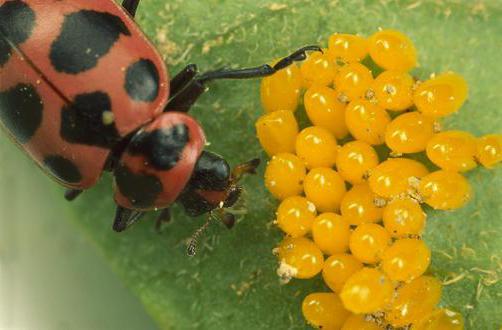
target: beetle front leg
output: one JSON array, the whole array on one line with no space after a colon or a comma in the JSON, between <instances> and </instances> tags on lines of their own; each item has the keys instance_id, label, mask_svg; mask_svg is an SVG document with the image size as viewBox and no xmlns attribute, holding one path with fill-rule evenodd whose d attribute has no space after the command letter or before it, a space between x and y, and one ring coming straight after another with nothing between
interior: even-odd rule
<instances>
[{"instance_id":1,"label":"beetle front leg","mask_svg":"<svg viewBox=\"0 0 502 330\"><path fill-rule=\"evenodd\" d=\"M295 62L304 60L308 51L322 51L320 47L316 46L307 46L297 50L288 56L283 58L272 66L267 64L255 67L242 69L223 69L207 72L196 76L189 80L185 87L180 89L169 101L164 111L170 111L187 112L195 102L207 89L205 84L211 81L223 79L247 79L264 77L269 76L280 70L285 68Z\"/></svg>"},{"instance_id":2,"label":"beetle front leg","mask_svg":"<svg viewBox=\"0 0 502 330\"><path fill-rule=\"evenodd\" d=\"M322 52L321 48L317 46L306 46L297 50L288 56L281 59L272 66L267 64L251 68L239 69L224 69L207 72L201 75L197 78L202 84L210 81L222 79L247 79L264 77L269 76L287 67L295 62L302 61L306 59L308 51L317 51Z\"/></svg>"},{"instance_id":3,"label":"beetle front leg","mask_svg":"<svg viewBox=\"0 0 502 330\"><path fill-rule=\"evenodd\" d=\"M170 92L171 98L188 86L193 79L198 73L198 67L194 64L190 64L185 67L179 72L170 80Z\"/></svg>"}]
</instances>

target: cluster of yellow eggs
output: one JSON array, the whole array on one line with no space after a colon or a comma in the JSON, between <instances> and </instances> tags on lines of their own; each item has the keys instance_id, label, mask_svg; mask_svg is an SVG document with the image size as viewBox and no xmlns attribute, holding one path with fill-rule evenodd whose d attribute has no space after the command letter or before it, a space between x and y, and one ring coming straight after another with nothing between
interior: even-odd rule
<instances>
[{"instance_id":1,"label":"cluster of yellow eggs","mask_svg":"<svg viewBox=\"0 0 502 330\"><path fill-rule=\"evenodd\" d=\"M281 201L277 210L275 223L285 234L285 238L274 251L279 260L278 274L283 281L312 278L320 273L330 291L313 293L305 297L302 307L303 316L311 325L325 329L381 329L406 326L412 329L463 329L463 320L460 314L437 307L441 293L441 281L425 274L431 260L431 251L421 238L426 222L426 216L420 204L425 203L435 209L448 210L462 207L472 197L469 183L461 173L472 169L480 163L489 169L502 160L502 135L489 135L478 138L467 132L453 130L441 131L439 119L458 111L467 98L468 88L466 81L458 74L451 72L433 75L427 81L418 81L408 73L417 65L417 53L412 41L398 30L380 30L368 38L356 35L334 34L329 39L329 47L322 52L314 52L299 66L294 64L263 80L261 84L261 100L266 113L256 121L257 135L262 146L270 157L265 173L265 185L274 197ZM302 94L305 111L311 125L301 129L295 116ZM425 154L437 168L431 170L419 161L406 157L418 153ZM375 64L383 71L375 77L370 69Z\"/></svg>"}]
</instances>

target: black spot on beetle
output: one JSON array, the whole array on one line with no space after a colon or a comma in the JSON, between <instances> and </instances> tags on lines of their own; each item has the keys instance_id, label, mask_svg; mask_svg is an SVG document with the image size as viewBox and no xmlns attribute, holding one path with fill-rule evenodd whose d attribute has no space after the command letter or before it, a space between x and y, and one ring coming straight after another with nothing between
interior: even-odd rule
<instances>
[{"instance_id":1,"label":"black spot on beetle","mask_svg":"<svg viewBox=\"0 0 502 330\"><path fill-rule=\"evenodd\" d=\"M111 112L111 101L108 95L102 92L95 92L93 93L83 94L77 95L72 103L63 107L62 112L60 133L63 139L71 143L75 143L96 146L106 148L111 148L120 140L120 136L113 121L109 123L105 120L106 114Z\"/></svg>"},{"instance_id":2,"label":"black spot on beetle","mask_svg":"<svg viewBox=\"0 0 502 330\"><path fill-rule=\"evenodd\" d=\"M228 187L230 175L230 167L226 161L221 157L213 153L207 151L203 151L196 164L191 178L189 184L189 185L195 189L208 190L223 191Z\"/></svg>"},{"instance_id":3,"label":"black spot on beetle","mask_svg":"<svg viewBox=\"0 0 502 330\"><path fill-rule=\"evenodd\" d=\"M3 35L15 45L19 44L27 40L30 36L33 30L35 23L35 13L23 0L6 1L0 8L0 30Z\"/></svg>"},{"instance_id":4,"label":"black spot on beetle","mask_svg":"<svg viewBox=\"0 0 502 330\"><path fill-rule=\"evenodd\" d=\"M125 88L129 96L134 100L138 101L151 102L157 98L159 90L159 74L155 65L151 60L145 59L141 59L128 67L126 74L125 84Z\"/></svg>"},{"instance_id":5,"label":"black spot on beetle","mask_svg":"<svg viewBox=\"0 0 502 330\"><path fill-rule=\"evenodd\" d=\"M75 164L71 161L61 156L57 155L53 155L45 157L44 162L45 167L56 177L61 180L67 183L77 183L82 180L82 176L79 170Z\"/></svg>"},{"instance_id":6,"label":"black spot on beetle","mask_svg":"<svg viewBox=\"0 0 502 330\"><path fill-rule=\"evenodd\" d=\"M141 208L148 208L152 207L159 194L163 191L162 183L155 176L144 174L138 174L131 172L125 165L120 165L114 170L115 181L119 190L131 203L134 207Z\"/></svg>"},{"instance_id":7,"label":"black spot on beetle","mask_svg":"<svg viewBox=\"0 0 502 330\"><path fill-rule=\"evenodd\" d=\"M149 132L141 131L133 137L129 144L127 151L133 155L143 155L150 164L157 169L165 171L175 167L180 158L185 147L189 140L189 130L187 126L183 124L179 124L163 129L159 129Z\"/></svg>"},{"instance_id":8,"label":"black spot on beetle","mask_svg":"<svg viewBox=\"0 0 502 330\"><path fill-rule=\"evenodd\" d=\"M8 40L15 45L19 44L27 40L30 36L32 34L35 23L35 12L23 1L16 0L14 1L8 1L0 6L0 68L8 61L12 53L12 48L7 40Z\"/></svg>"},{"instance_id":9,"label":"black spot on beetle","mask_svg":"<svg viewBox=\"0 0 502 330\"><path fill-rule=\"evenodd\" d=\"M121 34L130 35L130 32L120 17L108 13L89 10L83 10L66 15L60 34L51 46L50 57L52 64L57 71L72 74L77 74L95 67L99 59L108 53Z\"/></svg>"},{"instance_id":10,"label":"black spot on beetle","mask_svg":"<svg viewBox=\"0 0 502 330\"><path fill-rule=\"evenodd\" d=\"M41 124L43 115L43 103L40 96L36 90L32 85L24 84L18 84L12 88L0 93L0 119L7 129L11 132L18 142L25 143L29 141Z\"/></svg>"}]
</instances>

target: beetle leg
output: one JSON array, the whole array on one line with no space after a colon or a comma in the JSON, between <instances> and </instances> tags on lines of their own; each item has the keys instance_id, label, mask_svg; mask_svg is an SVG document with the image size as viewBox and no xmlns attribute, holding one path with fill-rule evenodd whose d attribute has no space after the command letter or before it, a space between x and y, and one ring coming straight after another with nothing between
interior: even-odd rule
<instances>
[{"instance_id":1,"label":"beetle leg","mask_svg":"<svg viewBox=\"0 0 502 330\"><path fill-rule=\"evenodd\" d=\"M124 208L120 206L117 206L116 213L113 225L113 230L117 232L122 232L130 226L139 220L146 212L128 209Z\"/></svg>"},{"instance_id":2,"label":"beetle leg","mask_svg":"<svg viewBox=\"0 0 502 330\"><path fill-rule=\"evenodd\" d=\"M198 72L198 67L194 64L189 64L178 73L170 81L170 93L173 97L175 95L185 88L192 80Z\"/></svg>"},{"instance_id":3,"label":"beetle leg","mask_svg":"<svg viewBox=\"0 0 502 330\"><path fill-rule=\"evenodd\" d=\"M72 201L76 199L83 191L84 190L74 189L67 189L65 192L64 196L67 201Z\"/></svg>"},{"instance_id":4,"label":"beetle leg","mask_svg":"<svg viewBox=\"0 0 502 330\"><path fill-rule=\"evenodd\" d=\"M281 59L273 66L266 64L257 67L241 69L223 69L207 72L199 75L194 78L186 80L188 83L184 87L180 84L175 87L181 88L169 101L164 111L170 111L187 112L195 102L207 89L205 85L208 82L221 79L249 79L269 76L297 61L305 60L307 51L322 51L320 47L316 46L307 46L297 50L288 56Z\"/></svg>"},{"instance_id":5,"label":"beetle leg","mask_svg":"<svg viewBox=\"0 0 502 330\"><path fill-rule=\"evenodd\" d=\"M198 72L197 66L194 64L189 64L176 75L170 82L170 90L169 111L187 112L191 106L206 89L202 86L194 85L194 79Z\"/></svg>"},{"instance_id":6,"label":"beetle leg","mask_svg":"<svg viewBox=\"0 0 502 330\"><path fill-rule=\"evenodd\" d=\"M155 228L157 232L160 232L162 227L162 224L167 223L171 221L171 216L170 209L168 208L165 209L164 208L158 216L155 223Z\"/></svg>"},{"instance_id":7,"label":"beetle leg","mask_svg":"<svg viewBox=\"0 0 502 330\"><path fill-rule=\"evenodd\" d=\"M264 77L271 75L280 70L285 68L295 62L305 60L307 56L306 51L318 51L322 52L321 48L317 46L306 46L299 49L288 56L281 59L276 64L272 66L265 64L257 67L241 69L224 69L212 71L202 74L196 79L203 83L220 79L246 79Z\"/></svg>"},{"instance_id":8,"label":"beetle leg","mask_svg":"<svg viewBox=\"0 0 502 330\"><path fill-rule=\"evenodd\" d=\"M124 0L122 3L122 5L127 12L133 17L135 17L136 11L139 4L140 0Z\"/></svg>"},{"instance_id":9,"label":"beetle leg","mask_svg":"<svg viewBox=\"0 0 502 330\"><path fill-rule=\"evenodd\" d=\"M204 84L197 80L198 79L193 79L189 85L177 94L171 98L166 106L164 111L188 112L192 106L197 100L207 89Z\"/></svg>"}]
</instances>

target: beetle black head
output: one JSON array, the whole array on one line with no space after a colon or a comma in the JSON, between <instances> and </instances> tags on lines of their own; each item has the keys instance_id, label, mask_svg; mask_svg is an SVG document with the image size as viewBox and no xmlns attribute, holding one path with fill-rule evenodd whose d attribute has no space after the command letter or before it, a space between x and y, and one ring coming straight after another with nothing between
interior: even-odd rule
<instances>
[{"instance_id":1,"label":"beetle black head","mask_svg":"<svg viewBox=\"0 0 502 330\"><path fill-rule=\"evenodd\" d=\"M201 178L206 176L201 174L197 167L193 177L198 179L189 191L185 191L178 201L184 206L186 212L190 215L195 216L208 213L208 219L204 225L196 231L190 240L187 250L188 255L193 256L196 252L197 239L208 226L212 219L217 219L223 223L228 229L232 228L236 221L235 216L229 209L233 207L239 200L242 192L242 187L238 185L239 180L246 174L255 174L260 162L257 158L239 165L234 168L232 172L228 171L228 175L222 175L224 171L223 168L229 168L227 163L221 158L213 158L214 163L212 167L214 172L225 178L225 182L218 183L225 188L221 190L203 190L200 184ZM208 171L207 157L212 157L214 156L202 155L205 159L199 160L200 166L204 171ZM211 186L207 186L207 189L214 189L215 182L212 182ZM209 181L207 177L201 181Z\"/></svg>"},{"instance_id":2,"label":"beetle black head","mask_svg":"<svg viewBox=\"0 0 502 330\"><path fill-rule=\"evenodd\" d=\"M220 211L220 218L225 225L230 228L236 220L230 221L229 219L234 216L231 213L225 212L224 215L221 214L222 210L232 208L240 199L242 192L242 187L238 184L244 175L249 174L256 174L256 170L260 163L260 159L256 158L244 163L237 165L233 170L231 174L228 178L228 183L224 193L225 198L219 202L217 207ZM233 223L230 227L229 223Z\"/></svg>"},{"instance_id":3,"label":"beetle black head","mask_svg":"<svg viewBox=\"0 0 502 330\"><path fill-rule=\"evenodd\" d=\"M254 174L259 163L259 159L255 159L236 166L232 171L226 161L221 157L210 152L204 151L200 157L194 169L191 179L186 188L177 200L184 208L186 213L191 216L198 216L220 208L229 208L235 205L239 199L242 190L238 183L244 174Z\"/></svg>"}]
</instances>

